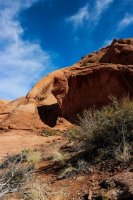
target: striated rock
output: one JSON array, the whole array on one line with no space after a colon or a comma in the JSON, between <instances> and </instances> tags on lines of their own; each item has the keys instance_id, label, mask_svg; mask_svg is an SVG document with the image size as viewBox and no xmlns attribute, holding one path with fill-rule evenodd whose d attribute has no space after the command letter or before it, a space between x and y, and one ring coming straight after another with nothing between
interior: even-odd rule
<instances>
[{"instance_id":1,"label":"striated rock","mask_svg":"<svg viewBox=\"0 0 133 200\"><path fill-rule=\"evenodd\" d=\"M17 129L33 129L44 128L48 126L52 127L56 127L56 125L63 124L64 120L66 125L68 125L67 121L75 124L77 118L77 114L82 113L84 109L88 109L94 107L98 108L102 106L110 103L110 96L114 96L118 98L128 95L129 97L133 97L133 39L125 39L123 40L114 40L111 45L98 51L93 53L86 56L80 61L76 64L70 67L63 68L52 73L43 78L37 83L35 85L27 95L27 96L11 102L7 104L11 111L8 115L6 119L1 122L0 127L14 127Z\"/></svg>"}]
</instances>

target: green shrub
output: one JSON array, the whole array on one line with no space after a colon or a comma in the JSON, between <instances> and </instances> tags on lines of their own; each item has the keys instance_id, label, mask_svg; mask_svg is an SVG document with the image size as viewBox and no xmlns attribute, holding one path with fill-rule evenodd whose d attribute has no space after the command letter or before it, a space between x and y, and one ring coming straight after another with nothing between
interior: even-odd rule
<instances>
[{"instance_id":1,"label":"green shrub","mask_svg":"<svg viewBox=\"0 0 133 200\"><path fill-rule=\"evenodd\" d=\"M90 145L92 146L100 152L100 155L102 151L105 156L105 154L109 154L114 156L115 155L115 151L119 149L122 153L126 152L126 154L130 154L125 151L125 148L130 146L131 147L133 143L133 101L129 100L129 98L125 98L122 100L118 102L117 100L113 98L112 100L112 104L107 106L105 106L100 110L88 110L90 111L85 110L82 117L80 117L80 123L79 121L80 129L80 135L81 139L87 147ZM127 148L130 150L131 152L131 148Z\"/></svg>"},{"instance_id":2,"label":"green shrub","mask_svg":"<svg viewBox=\"0 0 133 200\"><path fill-rule=\"evenodd\" d=\"M59 135L59 131L57 130L52 129L48 128L45 128L47 129L43 129L41 132L41 135L44 136L52 136Z\"/></svg>"},{"instance_id":3,"label":"green shrub","mask_svg":"<svg viewBox=\"0 0 133 200\"><path fill-rule=\"evenodd\" d=\"M52 156L52 160L57 163L64 164L65 164L65 156L61 153L58 151L54 151L53 155Z\"/></svg>"},{"instance_id":4,"label":"green shrub","mask_svg":"<svg viewBox=\"0 0 133 200\"><path fill-rule=\"evenodd\" d=\"M71 140L75 140L74 141L79 138L80 134L79 128L77 126L73 126L73 127L66 131L65 134L66 137Z\"/></svg>"},{"instance_id":5,"label":"green shrub","mask_svg":"<svg viewBox=\"0 0 133 200\"><path fill-rule=\"evenodd\" d=\"M60 179L72 177L76 175L78 171L75 167L69 166L67 166L67 167L63 169L61 173L59 174L58 179Z\"/></svg>"}]
</instances>

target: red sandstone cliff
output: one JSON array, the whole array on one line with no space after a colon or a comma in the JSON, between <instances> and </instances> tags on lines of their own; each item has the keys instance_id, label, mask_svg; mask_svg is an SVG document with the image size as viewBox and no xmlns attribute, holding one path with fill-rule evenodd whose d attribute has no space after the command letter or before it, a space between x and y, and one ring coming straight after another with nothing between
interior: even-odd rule
<instances>
[{"instance_id":1,"label":"red sandstone cliff","mask_svg":"<svg viewBox=\"0 0 133 200\"><path fill-rule=\"evenodd\" d=\"M86 56L80 61L76 64L70 67L64 68L60 70L54 72L48 75L39 81L31 90L26 97L6 104L5 109L5 113L7 110L9 111L5 117L1 121L0 128L28 129L43 128L49 126L53 127L61 123L66 123L65 119L73 123L75 121L77 114L82 112L85 109L92 107L99 107L106 104L110 102L109 96L115 96L120 98L126 95L133 97L133 39L124 39L122 40L114 40L111 45L98 51L93 53ZM3 113L1 110L1 115Z\"/></svg>"}]
</instances>

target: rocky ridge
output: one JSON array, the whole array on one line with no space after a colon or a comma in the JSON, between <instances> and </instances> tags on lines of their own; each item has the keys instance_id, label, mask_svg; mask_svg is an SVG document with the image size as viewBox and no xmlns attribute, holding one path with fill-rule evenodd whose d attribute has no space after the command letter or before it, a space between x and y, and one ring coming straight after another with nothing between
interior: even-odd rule
<instances>
[{"instance_id":1,"label":"rocky ridge","mask_svg":"<svg viewBox=\"0 0 133 200\"><path fill-rule=\"evenodd\" d=\"M71 123L75 123L77 115L83 112L83 110L94 107L98 108L102 106L110 103L110 96L114 96L118 98L128 95L129 97L133 97L133 38L126 39L114 40L110 46L103 48L97 52L94 52L84 57L77 63L70 67L68 67L55 71L43 78L37 83L35 85L27 95L16 100L5 103L2 101L0 101L0 128L5 130L14 129L33 130L51 127L59 128L64 127L62 128L68 127Z\"/></svg>"}]
</instances>

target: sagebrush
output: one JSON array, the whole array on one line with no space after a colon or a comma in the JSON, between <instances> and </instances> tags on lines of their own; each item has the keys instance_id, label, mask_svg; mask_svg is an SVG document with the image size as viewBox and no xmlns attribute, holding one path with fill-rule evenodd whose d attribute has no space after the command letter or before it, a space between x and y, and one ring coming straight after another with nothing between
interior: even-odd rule
<instances>
[{"instance_id":1,"label":"sagebrush","mask_svg":"<svg viewBox=\"0 0 133 200\"><path fill-rule=\"evenodd\" d=\"M129 154L131 154L133 142L133 101L127 97L119 101L112 97L112 101L111 105L105 106L103 107L99 110L85 110L83 113L82 118L80 115L79 120L79 132L81 141L83 141L86 147L90 147L96 149L98 153L99 152L107 155L107 154L111 156L116 157L116 152L124 154L123 155L123 159L125 160L129 160Z\"/></svg>"}]
</instances>

